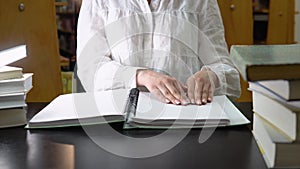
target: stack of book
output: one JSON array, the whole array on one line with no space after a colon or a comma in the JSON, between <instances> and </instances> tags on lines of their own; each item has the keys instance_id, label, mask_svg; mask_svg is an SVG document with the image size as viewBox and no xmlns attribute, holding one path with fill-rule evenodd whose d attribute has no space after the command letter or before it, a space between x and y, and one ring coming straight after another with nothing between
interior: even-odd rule
<instances>
[{"instance_id":1,"label":"stack of book","mask_svg":"<svg viewBox=\"0 0 300 169\"><path fill-rule=\"evenodd\" d=\"M16 47L1 51L0 52L0 128L10 127L23 125L27 123L26 116L26 95L32 87L32 79L33 73L23 73L23 69L18 67L8 66L7 65L23 58L26 56L26 45L22 45Z\"/></svg>"},{"instance_id":2,"label":"stack of book","mask_svg":"<svg viewBox=\"0 0 300 169\"><path fill-rule=\"evenodd\" d=\"M252 92L253 96L253 134L262 153L268 167L273 168L300 168L300 83L300 47L299 43L294 45L272 45L250 46L233 46L231 49L231 58L245 80L249 81L249 88Z\"/></svg>"}]
</instances>

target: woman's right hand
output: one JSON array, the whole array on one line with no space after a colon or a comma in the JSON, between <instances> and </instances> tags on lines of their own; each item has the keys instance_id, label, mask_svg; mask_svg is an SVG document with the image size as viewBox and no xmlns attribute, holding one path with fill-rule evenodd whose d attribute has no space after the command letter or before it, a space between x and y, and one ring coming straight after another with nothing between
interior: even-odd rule
<instances>
[{"instance_id":1,"label":"woman's right hand","mask_svg":"<svg viewBox=\"0 0 300 169\"><path fill-rule=\"evenodd\" d=\"M167 75L150 70L144 69L142 69L137 71L136 80L137 78L136 82L138 87L145 87L152 93L160 100L163 102L168 103L176 104L176 105L180 104L185 105L189 103L190 103L190 101L186 95L186 87L185 87L176 79Z\"/></svg>"}]
</instances>

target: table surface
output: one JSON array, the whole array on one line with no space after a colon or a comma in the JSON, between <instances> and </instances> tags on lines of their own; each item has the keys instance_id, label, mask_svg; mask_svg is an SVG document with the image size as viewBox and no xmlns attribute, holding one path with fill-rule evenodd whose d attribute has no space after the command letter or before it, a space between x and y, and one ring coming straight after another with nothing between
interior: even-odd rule
<instances>
[{"instance_id":1,"label":"table surface","mask_svg":"<svg viewBox=\"0 0 300 169\"><path fill-rule=\"evenodd\" d=\"M44 169L51 168L62 169L69 168L80 168L127 169L141 168L146 169L176 169L185 168L192 169L196 168L213 169L263 169L267 168L257 146L251 132L251 125L238 126L221 128L216 129L210 138L205 143L199 143L198 139L202 129L192 129L182 141L170 150L156 156L144 158L131 158L119 156L111 153L103 149L90 137L91 133L87 134L82 127L76 127L53 129L26 130L22 127L8 128L0 130L0 168ZM157 135L163 132L162 130L148 130L136 129L123 131L121 124L110 124L114 130L124 135L136 138L145 138ZM97 125L98 132L92 133L92 137L100 136L111 141L117 147L121 146L126 147L126 143L122 144L120 140L116 140L112 133L101 130L101 125ZM181 130L173 130L169 135L156 140L154 145L145 146L144 149L148 149L155 148L155 145L160 145L166 143L169 138L177 135ZM28 103L28 119L44 107L47 103ZM235 103L238 108L244 113L249 120L252 120L251 103Z\"/></svg>"}]
</instances>

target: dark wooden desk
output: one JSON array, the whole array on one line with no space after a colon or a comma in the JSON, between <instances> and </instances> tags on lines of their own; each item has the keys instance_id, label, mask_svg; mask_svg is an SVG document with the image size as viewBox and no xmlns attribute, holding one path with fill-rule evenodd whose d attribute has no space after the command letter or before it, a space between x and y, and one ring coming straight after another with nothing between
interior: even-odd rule
<instances>
[{"instance_id":1,"label":"dark wooden desk","mask_svg":"<svg viewBox=\"0 0 300 169\"><path fill-rule=\"evenodd\" d=\"M201 169L263 169L267 168L257 146L257 145L250 131L251 125L245 126L218 128L209 139L208 141L202 144L198 143L198 139L201 129L192 129L189 133L179 144L172 149L160 155L148 158L140 159L136 159L121 157L110 153L104 150L96 144L89 138L81 127L64 128L58 129L36 130L30 131L26 130L21 127L5 129L0 129L0 168L16 169L20 168L25 169L45 169L49 168L53 169L68 168L82 168L87 169L91 168L116 169L132 169L136 168L151 169ZM129 135L132 137L146 137L160 133L162 131L154 130L132 130L125 132L121 131L122 126L118 123L111 126L121 133ZM236 103L237 107L250 119L252 118L251 107L251 103ZM30 103L28 117L29 118L46 105L39 103ZM164 138L156 141L159 143L164 142ZM109 132L105 134L110 138Z\"/></svg>"}]
</instances>

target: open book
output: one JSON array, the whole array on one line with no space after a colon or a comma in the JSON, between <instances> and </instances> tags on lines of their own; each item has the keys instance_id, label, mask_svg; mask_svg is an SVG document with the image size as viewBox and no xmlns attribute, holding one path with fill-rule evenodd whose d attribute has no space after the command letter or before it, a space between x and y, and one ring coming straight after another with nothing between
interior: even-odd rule
<instances>
[{"instance_id":1,"label":"open book","mask_svg":"<svg viewBox=\"0 0 300 169\"><path fill-rule=\"evenodd\" d=\"M149 93L140 92L137 100L137 105L135 111L135 115L129 119L128 123L133 127L152 128L173 128L196 127L202 127L223 126L247 124L249 122L237 108L228 100L226 96L215 96L213 102L203 106L191 105L186 106L167 104L158 101ZM105 123L125 121L126 114L124 113L126 108L129 91L124 89L119 90L105 91L93 93L77 93L62 95L58 97L54 100L31 119L26 127L27 128L45 128L60 127L84 125L88 125Z\"/></svg>"}]
</instances>

